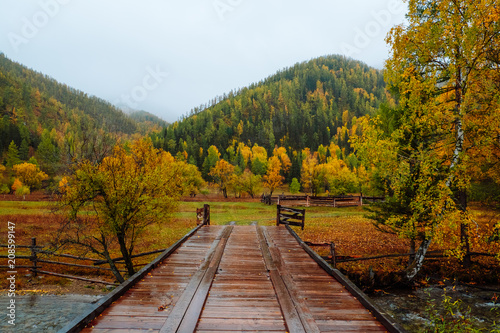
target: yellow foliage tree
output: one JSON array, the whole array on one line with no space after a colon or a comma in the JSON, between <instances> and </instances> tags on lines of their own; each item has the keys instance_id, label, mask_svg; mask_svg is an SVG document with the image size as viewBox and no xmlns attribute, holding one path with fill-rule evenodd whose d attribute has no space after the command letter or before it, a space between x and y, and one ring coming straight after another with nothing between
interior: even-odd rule
<instances>
[{"instance_id":1,"label":"yellow foliage tree","mask_svg":"<svg viewBox=\"0 0 500 333\"><path fill-rule=\"evenodd\" d=\"M314 189L314 170L318 162L317 154L315 151L312 155L309 148L305 148L302 153L303 161L302 160L301 179L301 183L302 189L304 193L311 193Z\"/></svg>"},{"instance_id":2,"label":"yellow foliage tree","mask_svg":"<svg viewBox=\"0 0 500 333\"><path fill-rule=\"evenodd\" d=\"M268 188L270 192L270 195L272 195L273 191L277 188L283 184L284 177L280 173L282 169L282 165L280 160L278 156L273 156L269 158L268 163L267 173L264 177L264 186Z\"/></svg>"},{"instance_id":3,"label":"yellow foliage tree","mask_svg":"<svg viewBox=\"0 0 500 333\"><path fill-rule=\"evenodd\" d=\"M263 175L266 173L267 169L267 161L268 157L267 152L265 148L257 145L256 143L252 148L252 160L251 158L252 166L251 171L255 174L259 175Z\"/></svg>"},{"instance_id":4,"label":"yellow foliage tree","mask_svg":"<svg viewBox=\"0 0 500 333\"><path fill-rule=\"evenodd\" d=\"M276 147L273 152L273 156L274 156L278 157L281 163L281 167L282 173L286 175L289 171L292 164L290 159L287 153L286 148L282 147Z\"/></svg>"},{"instance_id":5,"label":"yellow foliage tree","mask_svg":"<svg viewBox=\"0 0 500 333\"><path fill-rule=\"evenodd\" d=\"M13 171L15 172L16 176L20 181L31 189L39 188L44 180L48 179L48 175L39 169L37 165L29 163L22 163L13 166Z\"/></svg>"},{"instance_id":6,"label":"yellow foliage tree","mask_svg":"<svg viewBox=\"0 0 500 333\"><path fill-rule=\"evenodd\" d=\"M227 197L227 192L230 185L231 180L235 170L235 167L223 159L220 159L216 164L210 171L209 175L213 178L215 183L219 189L223 194L226 199Z\"/></svg>"},{"instance_id":7,"label":"yellow foliage tree","mask_svg":"<svg viewBox=\"0 0 500 333\"><path fill-rule=\"evenodd\" d=\"M413 152L420 150L420 155L416 154L400 165L402 173L411 174L413 170L421 170L417 184L428 186L421 187L424 193L409 205L413 208L413 216L425 216L415 213L433 211L427 217L430 222L426 227L415 265L408 272L408 277L413 278L418 271L442 218L444 210L453 207L458 211L453 215L459 219L459 236L456 252L467 267L470 263L469 227L471 220L467 205L467 195L470 185L470 172L477 162L473 153L474 148L487 148L492 141L498 140L500 94L498 90L500 58L500 27L499 23L500 11L497 0L475 1L471 0L461 1L447 0L437 1L409 0L408 24L393 28L387 39L392 49L391 56L386 65L386 78L389 88L399 92L400 104L413 113L401 118L398 129L401 134L406 130L425 132L419 147L416 143ZM435 169L446 165L448 170L441 170L443 177L437 180ZM433 204L425 203L430 193L434 193L439 200L432 200ZM440 141L432 148L434 137Z\"/></svg>"},{"instance_id":8,"label":"yellow foliage tree","mask_svg":"<svg viewBox=\"0 0 500 333\"><path fill-rule=\"evenodd\" d=\"M259 175L254 175L250 170L246 169L242 175L236 176L235 174L236 181L238 182L240 190L248 194L253 198L257 195L258 191L260 191L262 186L262 180L261 182L262 177Z\"/></svg>"},{"instance_id":9,"label":"yellow foliage tree","mask_svg":"<svg viewBox=\"0 0 500 333\"><path fill-rule=\"evenodd\" d=\"M94 164L87 161L80 163L74 173L69 179L60 203L68 218L60 228L60 245L75 245L88 250L106 259L110 265L117 280L123 283L124 279L111 257L110 251L113 244L118 244L129 275L135 274L135 270L131 258L137 241L148 226L156 223L165 222L176 205L179 197L192 190L191 185L193 180L201 179L200 172L188 167L185 162L178 161L169 153L154 148L150 140L145 139L133 142L127 149L117 146L111 156L104 158L100 164Z\"/></svg>"}]
</instances>

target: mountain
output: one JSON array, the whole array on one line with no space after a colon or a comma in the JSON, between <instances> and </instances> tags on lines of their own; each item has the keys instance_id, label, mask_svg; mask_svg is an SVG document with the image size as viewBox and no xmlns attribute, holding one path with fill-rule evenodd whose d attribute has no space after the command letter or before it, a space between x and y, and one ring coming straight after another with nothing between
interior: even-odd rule
<instances>
[{"instance_id":1,"label":"mountain","mask_svg":"<svg viewBox=\"0 0 500 333\"><path fill-rule=\"evenodd\" d=\"M249 146L258 145L263 147L270 153L276 145L284 147L292 151L298 151L307 147L314 151L321 145L328 145L333 141L342 148L349 149L348 135L337 135L342 125L351 128L352 118L375 113L381 103L386 101L386 94L382 71L370 67L363 63L341 56L331 55L296 64L250 86L214 99L209 105L193 109L189 115L163 129L161 133L152 135L155 144L174 154L180 153L189 156L191 162L201 167L209 147L214 144L224 154L227 148L238 142L242 142Z\"/></svg>"},{"instance_id":2,"label":"mountain","mask_svg":"<svg viewBox=\"0 0 500 333\"><path fill-rule=\"evenodd\" d=\"M11 61L0 52L0 155L5 152L12 141L19 147L23 144L28 145L31 152L36 151L44 133L52 133L51 138L56 146L62 147L64 138L70 135L74 137L85 128L99 129L106 133L110 133L118 137L150 132L152 128L165 125L161 121L152 115L142 114L129 117L118 108L104 100L67 86L56 81L48 76L32 70L18 63Z\"/></svg>"},{"instance_id":3,"label":"mountain","mask_svg":"<svg viewBox=\"0 0 500 333\"><path fill-rule=\"evenodd\" d=\"M162 119L155 115L143 110L136 110L129 113L128 114L129 117L135 121L139 123L146 123L151 125L151 127L156 126L164 127L168 126L168 123Z\"/></svg>"}]
</instances>

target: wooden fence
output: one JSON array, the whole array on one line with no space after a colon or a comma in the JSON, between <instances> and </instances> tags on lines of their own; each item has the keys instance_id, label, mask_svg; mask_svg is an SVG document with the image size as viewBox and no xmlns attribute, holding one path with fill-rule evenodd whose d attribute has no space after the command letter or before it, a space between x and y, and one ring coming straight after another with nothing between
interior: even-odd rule
<instances>
[{"instance_id":1,"label":"wooden fence","mask_svg":"<svg viewBox=\"0 0 500 333\"><path fill-rule=\"evenodd\" d=\"M34 276L41 274L49 275L84 281L109 285L117 285L119 284L99 280L86 278L44 270L42 270L43 266L39 264L57 265L71 267L99 270L111 271L111 268L97 267L96 266L79 264L62 261L49 260L48 258L56 257L63 258L70 258L75 260L96 262L99 260L97 259L81 257L68 254L64 254L46 250L41 246L37 245L37 241L34 236L32 239L31 245L16 245L16 249L29 250L30 255L20 255L16 253L15 258L16 262L21 259L24 262L29 261L31 265L14 265L15 269L22 268L28 268ZM2 265L1 268L13 268L10 266L6 266ZM8 258L8 256L0 255L0 258ZM0 247L7 247L7 245L0 244Z\"/></svg>"},{"instance_id":2,"label":"wooden fence","mask_svg":"<svg viewBox=\"0 0 500 333\"><path fill-rule=\"evenodd\" d=\"M300 226L303 231L305 223L305 209L296 209L279 205L277 205L277 212L276 225L278 226L281 224L296 226Z\"/></svg>"},{"instance_id":3,"label":"wooden fence","mask_svg":"<svg viewBox=\"0 0 500 333\"><path fill-rule=\"evenodd\" d=\"M359 256L343 255L337 255L334 242L326 243L321 243L303 242L307 245L311 247L329 247L330 252L328 256L321 256L325 261L332 265L333 268L336 268L337 263L351 262L356 261L363 261L388 258L406 257L410 257L415 255L415 253L394 254L390 254L371 256L363 257ZM446 258L445 251L441 250L436 250L434 251L428 251L426 255L426 259L435 258ZM494 257L494 254L477 252L469 252L468 254L472 256L479 256Z\"/></svg>"},{"instance_id":4,"label":"wooden fence","mask_svg":"<svg viewBox=\"0 0 500 333\"><path fill-rule=\"evenodd\" d=\"M360 206L367 203L384 200L384 197L353 196L320 196L298 195L288 195L272 196L263 194L261 197L261 202L270 205L275 204L280 205L285 204L288 206L305 206L303 207L318 206L342 207L355 206Z\"/></svg>"},{"instance_id":5,"label":"wooden fence","mask_svg":"<svg viewBox=\"0 0 500 333\"><path fill-rule=\"evenodd\" d=\"M20 249L25 251L29 251L29 255L16 253L15 257L7 255L0 255L0 258L19 260L32 262L30 265L0 265L0 268L7 268L12 269L12 267L29 269L35 278L39 274L43 274L101 284L112 285L118 286L119 284L100 280L85 278L77 276L42 270L40 263L45 264L96 270L101 271L112 271L111 268L103 267L99 266L109 264L107 260L103 260L94 258L90 258L61 253L57 253L53 251L44 250L44 247L37 245L36 237L32 237L30 245L16 245L16 249ZM203 208L196 209L198 225L210 225L210 206L205 204ZM92 265L79 264L62 261L48 260L52 257L66 258L81 261L92 262ZM133 255L130 258L136 258L165 252L168 249L161 249ZM125 260L123 257L112 259L113 262L118 263ZM8 248L8 245L0 244L0 248ZM125 270L118 270L121 272L128 272ZM135 266L144 266L142 265Z\"/></svg>"}]
</instances>

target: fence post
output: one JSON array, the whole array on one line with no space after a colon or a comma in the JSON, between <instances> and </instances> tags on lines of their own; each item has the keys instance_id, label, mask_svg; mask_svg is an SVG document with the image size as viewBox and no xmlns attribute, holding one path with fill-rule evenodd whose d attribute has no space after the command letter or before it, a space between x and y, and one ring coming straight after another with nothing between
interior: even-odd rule
<instances>
[{"instance_id":1,"label":"fence post","mask_svg":"<svg viewBox=\"0 0 500 333\"><path fill-rule=\"evenodd\" d=\"M330 243L330 254L332 258L332 267L335 268L336 268L336 260L335 245L333 241L331 242Z\"/></svg>"},{"instance_id":2,"label":"fence post","mask_svg":"<svg viewBox=\"0 0 500 333\"><path fill-rule=\"evenodd\" d=\"M203 217L203 225L210 225L210 206L208 204L204 204Z\"/></svg>"},{"instance_id":3,"label":"fence post","mask_svg":"<svg viewBox=\"0 0 500 333\"><path fill-rule=\"evenodd\" d=\"M30 259L33 263L32 273L35 278L37 275L37 268L38 268L37 264L37 260L36 243L36 238L34 237L32 237L32 243L30 248L31 250L31 255Z\"/></svg>"},{"instance_id":4,"label":"fence post","mask_svg":"<svg viewBox=\"0 0 500 333\"><path fill-rule=\"evenodd\" d=\"M277 215L276 222L276 226L279 226L280 224L280 211L281 207L278 203L277 208Z\"/></svg>"}]
</instances>

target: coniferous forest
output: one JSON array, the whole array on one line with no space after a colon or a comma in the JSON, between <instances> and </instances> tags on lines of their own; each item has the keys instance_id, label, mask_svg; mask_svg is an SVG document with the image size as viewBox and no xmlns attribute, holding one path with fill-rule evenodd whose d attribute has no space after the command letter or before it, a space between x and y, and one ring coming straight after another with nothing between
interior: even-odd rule
<instances>
[{"instance_id":1,"label":"coniferous forest","mask_svg":"<svg viewBox=\"0 0 500 333\"><path fill-rule=\"evenodd\" d=\"M351 129L352 119L375 114L381 103L387 102L383 73L360 62L340 56L327 56L300 63L284 69L260 82L217 98L207 105L192 110L190 115L173 124L154 136L154 144L174 154L186 152L193 164L201 168L208 149L213 144L227 157L226 150L240 142L252 148L255 144L264 148L271 155L275 146L284 147L290 152L302 150L306 148L316 151L320 145L329 146L332 141L348 154L350 153L349 134L340 136L342 126Z\"/></svg>"}]
</instances>

